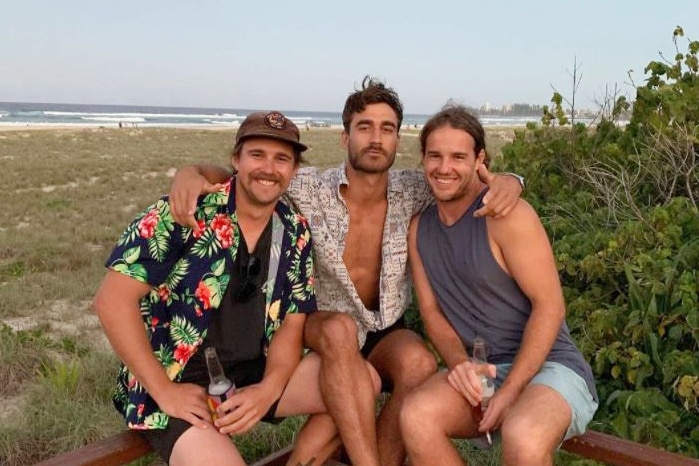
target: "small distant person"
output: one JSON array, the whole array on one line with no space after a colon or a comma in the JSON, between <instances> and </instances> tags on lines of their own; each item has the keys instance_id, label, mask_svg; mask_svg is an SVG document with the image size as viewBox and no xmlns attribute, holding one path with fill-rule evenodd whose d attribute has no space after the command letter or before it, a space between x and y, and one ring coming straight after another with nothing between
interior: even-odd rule
<instances>
[{"instance_id":1,"label":"small distant person","mask_svg":"<svg viewBox=\"0 0 699 466\"><path fill-rule=\"evenodd\" d=\"M118 125L120 129L124 126L123 125L121 121L119 121Z\"/></svg>"},{"instance_id":2,"label":"small distant person","mask_svg":"<svg viewBox=\"0 0 699 466\"><path fill-rule=\"evenodd\" d=\"M424 174L437 202L411 221L409 233L409 253L420 313L429 338L447 365L447 370L438 373L408 395L403 405L399 422L411 465L459 465L464 463L449 438L475 438L491 431L499 431L502 441L503 463L507 465L551 465L556 447L564 440L584 432L597 407L597 395L591 370L574 344L565 321L565 305L550 243L537 214L527 202L521 200L505 218L474 217L473 212L481 207L488 188L478 177L479 166L488 164L483 126L464 107L449 105L425 123L420 136ZM481 376L494 377L497 389L481 419L473 409L482 401ZM468 356L476 336L483 337L489 345L488 365L477 365Z\"/></svg>"},{"instance_id":3,"label":"small distant person","mask_svg":"<svg viewBox=\"0 0 699 466\"><path fill-rule=\"evenodd\" d=\"M316 310L311 237L306 219L279 201L298 168L305 145L300 143L298 127L279 112L259 112L249 115L238 129L231 161L234 173L220 190L199 198L194 215L198 230L175 224L165 197L149 207L127 227L107 262L108 270L94 300L94 307L110 343L122 361L114 402L130 428L140 430L163 459L173 465L245 464L229 435L244 433L261 420L325 411L318 384L320 360L314 353L302 359L303 330L307 315ZM217 408L215 423L207 406L208 373L203 355L205 347L216 348L227 376L239 390Z\"/></svg>"}]
</instances>

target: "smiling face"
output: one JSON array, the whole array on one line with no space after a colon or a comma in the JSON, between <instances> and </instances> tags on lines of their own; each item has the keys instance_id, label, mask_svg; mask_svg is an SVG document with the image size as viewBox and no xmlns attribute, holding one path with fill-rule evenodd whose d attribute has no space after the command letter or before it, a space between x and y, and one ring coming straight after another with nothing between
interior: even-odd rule
<instances>
[{"instance_id":1,"label":"smiling face","mask_svg":"<svg viewBox=\"0 0 699 466\"><path fill-rule=\"evenodd\" d=\"M426 140L423 162L425 177L437 201L446 203L464 200L471 203L471 195L476 196L482 187L476 171L479 164L483 163L486 151L482 150L476 155L474 138L466 131L446 125L435 129L430 133Z\"/></svg>"},{"instance_id":2,"label":"smiling face","mask_svg":"<svg viewBox=\"0 0 699 466\"><path fill-rule=\"evenodd\" d=\"M394 163L399 136L398 131L398 118L395 112L387 103L369 104L363 111L353 114L349 126L349 130L342 133L342 142L348 151L348 161L351 167L358 172L371 173L382 173L387 171Z\"/></svg>"},{"instance_id":3,"label":"smiling face","mask_svg":"<svg viewBox=\"0 0 699 466\"><path fill-rule=\"evenodd\" d=\"M267 207L275 204L286 190L298 167L292 144L275 139L251 137L245 139L239 152L232 157L233 168L237 170L236 183L236 196L244 204L260 207Z\"/></svg>"}]
</instances>

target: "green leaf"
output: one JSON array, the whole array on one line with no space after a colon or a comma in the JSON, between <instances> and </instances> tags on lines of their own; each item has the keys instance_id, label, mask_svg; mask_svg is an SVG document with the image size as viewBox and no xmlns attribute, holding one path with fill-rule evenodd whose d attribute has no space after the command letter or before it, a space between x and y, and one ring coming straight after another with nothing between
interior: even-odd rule
<instances>
[{"instance_id":1,"label":"green leaf","mask_svg":"<svg viewBox=\"0 0 699 466\"><path fill-rule=\"evenodd\" d=\"M122 259L128 264L132 264L136 262L140 256L140 252L141 250L140 246L137 246L132 248L125 250L122 256Z\"/></svg>"},{"instance_id":2,"label":"green leaf","mask_svg":"<svg viewBox=\"0 0 699 466\"><path fill-rule=\"evenodd\" d=\"M199 341L200 337L200 334L192 324L180 316L174 316L171 322L170 329L170 334L176 347L180 343L192 345Z\"/></svg>"},{"instance_id":3,"label":"green leaf","mask_svg":"<svg viewBox=\"0 0 699 466\"><path fill-rule=\"evenodd\" d=\"M209 277L202 282L206 285L210 292L210 303L213 308L219 308L222 297L222 291L218 277Z\"/></svg>"}]
</instances>

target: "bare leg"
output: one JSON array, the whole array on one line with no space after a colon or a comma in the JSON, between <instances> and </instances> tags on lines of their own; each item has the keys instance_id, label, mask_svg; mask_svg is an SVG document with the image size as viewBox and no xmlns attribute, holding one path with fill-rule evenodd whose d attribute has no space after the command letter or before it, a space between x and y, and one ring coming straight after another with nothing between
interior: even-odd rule
<instances>
[{"instance_id":1,"label":"bare leg","mask_svg":"<svg viewBox=\"0 0 699 466\"><path fill-rule=\"evenodd\" d=\"M307 319L304 332L305 344L321 356L320 377L320 389L328 412L333 418L350 459L355 466L379 466L379 458L376 437L375 414L375 391L371 373L359 351L356 325L350 316L342 313L321 311L311 314Z\"/></svg>"},{"instance_id":2,"label":"bare leg","mask_svg":"<svg viewBox=\"0 0 699 466\"><path fill-rule=\"evenodd\" d=\"M220 434L216 429L212 428L203 429L196 427L189 427L180 437L174 445L169 464L172 466L190 466L218 464L223 464L237 466L244 466L245 462L238 451L235 445L227 435Z\"/></svg>"},{"instance_id":3,"label":"bare leg","mask_svg":"<svg viewBox=\"0 0 699 466\"><path fill-rule=\"evenodd\" d=\"M409 394L404 401L400 417L400 427L411 464L415 466L428 465L453 466L463 465L464 461L450 440L451 437L474 437L480 435L477 430L477 421L474 419L470 404L447 383L446 372L440 372Z\"/></svg>"},{"instance_id":4,"label":"bare leg","mask_svg":"<svg viewBox=\"0 0 699 466\"><path fill-rule=\"evenodd\" d=\"M527 386L514 405L507 413L503 421L501 430L503 450L503 464L508 465L552 465L555 450L563 438L571 420L571 409L563 397L550 387L538 384Z\"/></svg>"},{"instance_id":5,"label":"bare leg","mask_svg":"<svg viewBox=\"0 0 699 466\"><path fill-rule=\"evenodd\" d=\"M399 329L387 335L378 343L369 356L368 360L376 369L384 380L388 381L393 385L391 395L383 407L377 422L378 445L381 464L385 466L398 466L404 463L405 456L405 449L401 438L399 424L399 414L406 395L413 389L425 381L436 372L437 366L434 356L430 352L422 339L415 333L406 329Z\"/></svg>"},{"instance_id":6,"label":"bare leg","mask_svg":"<svg viewBox=\"0 0 699 466\"><path fill-rule=\"evenodd\" d=\"M342 443L333 420L328 414L316 414L309 417L303 428L298 434L293 452L287 463L288 466L309 465L318 466L323 465L328 458L340 447Z\"/></svg>"}]
</instances>

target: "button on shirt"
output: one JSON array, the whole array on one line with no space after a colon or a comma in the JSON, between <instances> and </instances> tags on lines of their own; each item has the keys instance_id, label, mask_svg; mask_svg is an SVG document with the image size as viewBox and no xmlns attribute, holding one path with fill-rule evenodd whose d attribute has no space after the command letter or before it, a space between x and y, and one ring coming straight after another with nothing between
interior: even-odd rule
<instances>
[{"instance_id":1,"label":"button on shirt","mask_svg":"<svg viewBox=\"0 0 699 466\"><path fill-rule=\"evenodd\" d=\"M364 344L366 333L385 329L397 321L403 314L410 300L410 282L407 265L408 259L407 232L412 216L424 209L433 200L421 170L390 170L387 194L388 206L383 232L381 273L380 278L380 308L376 310L367 309L362 302L351 280L343 260L345 241L349 228L349 214L345 201L340 192L340 186L349 184L346 174L346 163L337 167L323 171L310 167L300 169L287 190L287 195L304 217L308 220L314 243L313 249L316 279L315 290L319 310L336 311L349 313L358 324L360 346Z\"/></svg>"}]
</instances>

